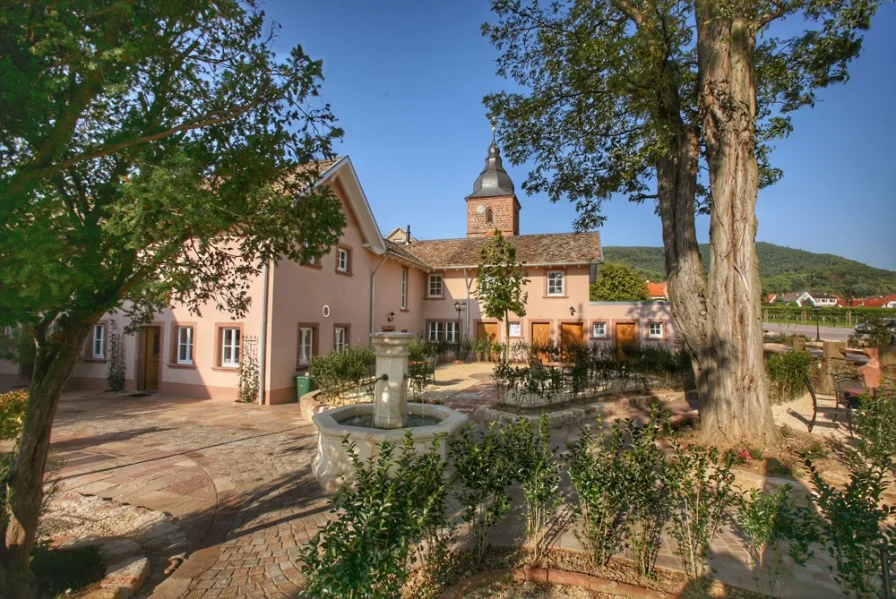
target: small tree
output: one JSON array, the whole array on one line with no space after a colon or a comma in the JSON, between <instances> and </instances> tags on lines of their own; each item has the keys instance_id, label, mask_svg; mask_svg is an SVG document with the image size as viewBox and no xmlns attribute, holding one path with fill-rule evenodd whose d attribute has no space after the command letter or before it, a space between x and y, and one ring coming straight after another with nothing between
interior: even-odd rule
<instances>
[{"instance_id":1,"label":"small tree","mask_svg":"<svg viewBox=\"0 0 896 599\"><path fill-rule=\"evenodd\" d=\"M590 287L590 300L595 301L645 301L649 299L649 294L646 282L639 276L635 269L625 264L613 263L608 263L601 266L596 282Z\"/></svg>"},{"instance_id":2,"label":"small tree","mask_svg":"<svg viewBox=\"0 0 896 599\"><path fill-rule=\"evenodd\" d=\"M522 289L529 283L528 274L521 263L516 262L516 248L505 239L500 231L495 229L492 239L482 247L480 253L478 287L474 292L481 304L482 311L487 317L503 319L505 330L505 340L509 338L509 313L522 317L526 315L526 305L528 294ZM504 361L508 360L509 343L504 343Z\"/></svg>"}]
</instances>

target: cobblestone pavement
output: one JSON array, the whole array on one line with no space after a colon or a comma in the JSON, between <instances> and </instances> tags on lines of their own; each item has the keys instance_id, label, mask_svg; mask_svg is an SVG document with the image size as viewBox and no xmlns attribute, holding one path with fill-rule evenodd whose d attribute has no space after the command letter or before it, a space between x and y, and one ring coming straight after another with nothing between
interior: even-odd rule
<instances>
[{"instance_id":1,"label":"cobblestone pavement","mask_svg":"<svg viewBox=\"0 0 896 599\"><path fill-rule=\"evenodd\" d=\"M328 518L327 503L309 468L317 444L314 426L301 419L298 404L264 407L221 401L72 392L62 399L53 434L52 454L65 463L58 475L61 488L99 496L170 513L187 534L192 551L183 564L164 580L158 571L143 594L164 599L234 597L299 598L302 581L297 558L300 548ZM467 412L496 401L488 377L489 365L462 365L440 369L437 378L443 385L435 390L446 404ZM713 565L721 579L750 588L751 584L742 549L734 533L726 529L714 545ZM810 568L798 570L790 588L800 592L811 587L813 597L833 596L824 564L810 564ZM494 534L496 543L518 540L523 525L517 512ZM659 564L678 567L667 538L660 552ZM555 430L554 441L562 450L578 429ZM557 541L561 547L577 548L579 542L568 532Z\"/></svg>"}]
</instances>

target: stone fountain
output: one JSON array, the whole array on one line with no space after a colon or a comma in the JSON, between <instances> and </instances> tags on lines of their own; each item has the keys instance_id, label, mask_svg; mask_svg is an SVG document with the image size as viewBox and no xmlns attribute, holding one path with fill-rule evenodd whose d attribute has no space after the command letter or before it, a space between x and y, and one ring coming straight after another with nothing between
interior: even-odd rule
<instances>
[{"instance_id":1,"label":"stone fountain","mask_svg":"<svg viewBox=\"0 0 896 599\"><path fill-rule=\"evenodd\" d=\"M314 414L312 419L318 430L318 450L311 466L320 486L328 491L335 491L344 482L351 481L352 467L342 442L346 435L355 445L355 450L362 461L375 454L379 445L386 441L401 446L407 430L411 429L415 450L422 453L428 451L437 435L451 435L468 421L468 416L443 406L407 402L408 347L415 336L409 333L382 332L370 335L376 361L376 380L373 403L349 405ZM437 449L443 461L447 459L447 448L444 442Z\"/></svg>"}]
</instances>

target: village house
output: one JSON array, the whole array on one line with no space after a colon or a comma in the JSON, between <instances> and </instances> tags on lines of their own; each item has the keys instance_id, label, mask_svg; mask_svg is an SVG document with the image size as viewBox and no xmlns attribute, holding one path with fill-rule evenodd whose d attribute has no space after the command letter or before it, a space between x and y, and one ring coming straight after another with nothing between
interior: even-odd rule
<instances>
[{"instance_id":1,"label":"village house","mask_svg":"<svg viewBox=\"0 0 896 599\"><path fill-rule=\"evenodd\" d=\"M420 241L400 226L384 238L349 157L321 164L318 185L328 185L341 201L347 224L339 241L326 256L308 265L283 260L250 282L252 303L240 321L210 304L203 307L200 318L177 305L163 311L135 333L119 337L127 323L121 314L106 314L95 327L69 383L69 389L105 389L111 338L121 339L124 350L126 389L157 392L171 396L237 398L239 365L246 356L253 356L259 365L259 403L277 404L295 400L294 376L306 370L312 356L340 350L348 344L363 344L374 331L404 331L451 342L484 337L497 341L553 342L561 345L587 343L628 343L672 347L676 338L669 305L664 302L589 302L589 289L603 261L599 233L519 234L521 206L493 139L483 169L466 199L467 237ZM479 251L497 227L513 243L528 272L526 316L511 318L509 340L500 321L483 316L475 295ZM28 376L16 364L0 361L0 388L23 384Z\"/></svg>"}]
</instances>

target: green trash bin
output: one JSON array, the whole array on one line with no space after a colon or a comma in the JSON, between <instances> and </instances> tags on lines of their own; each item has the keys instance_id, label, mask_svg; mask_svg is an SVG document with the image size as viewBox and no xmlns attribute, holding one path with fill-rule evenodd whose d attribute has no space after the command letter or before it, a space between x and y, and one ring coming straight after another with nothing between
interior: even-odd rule
<instances>
[{"instance_id":1,"label":"green trash bin","mask_svg":"<svg viewBox=\"0 0 896 599\"><path fill-rule=\"evenodd\" d=\"M312 377L308 375L300 375L296 377L296 401L300 400L303 395L316 389L316 386Z\"/></svg>"}]
</instances>

